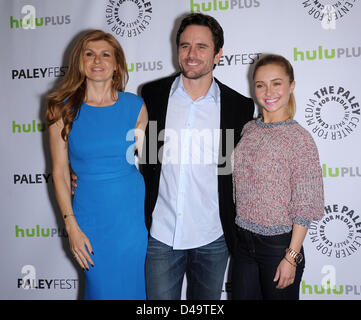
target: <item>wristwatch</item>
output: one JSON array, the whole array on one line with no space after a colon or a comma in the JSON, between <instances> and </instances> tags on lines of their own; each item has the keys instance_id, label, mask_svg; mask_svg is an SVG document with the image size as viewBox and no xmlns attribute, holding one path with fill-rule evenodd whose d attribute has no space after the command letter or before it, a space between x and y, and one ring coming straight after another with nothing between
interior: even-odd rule
<instances>
[{"instance_id":1,"label":"wristwatch","mask_svg":"<svg viewBox=\"0 0 361 320\"><path fill-rule=\"evenodd\" d=\"M286 248L286 253L288 253L294 260L296 264L299 264L303 259L303 255L290 248Z\"/></svg>"}]
</instances>

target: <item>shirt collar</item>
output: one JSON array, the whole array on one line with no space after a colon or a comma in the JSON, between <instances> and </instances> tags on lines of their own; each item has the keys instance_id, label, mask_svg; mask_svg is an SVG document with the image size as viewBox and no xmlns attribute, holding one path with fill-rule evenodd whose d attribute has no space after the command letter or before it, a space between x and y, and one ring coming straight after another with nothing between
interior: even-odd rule
<instances>
[{"instance_id":1,"label":"shirt collar","mask_svg":"<svg viewBox=\"0 0 361 320\"><path fill-rule=\"evenodd\" d=\"M170 96L172 96L177 91L188 96L188 94L184 87L183 80L181 75L179 75L174 81L171 88L170 92ZM212 78L212 82L210 87L206 95L202 97L202 99L207 98L211 98L216 102L218 102L218 98L220 94L219 88L214 78Z\"/></svg>"}]
</instances>

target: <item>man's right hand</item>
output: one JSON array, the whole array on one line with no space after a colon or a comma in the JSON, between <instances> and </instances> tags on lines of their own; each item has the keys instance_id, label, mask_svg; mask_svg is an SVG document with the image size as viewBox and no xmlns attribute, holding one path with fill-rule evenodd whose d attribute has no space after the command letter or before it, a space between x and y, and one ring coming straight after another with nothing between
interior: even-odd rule
<instances>
[{"instance_id":1,"label":"man's right hand","mask_svg":"<svg viewBox=\"0 0 361 320\"><path fill-rule=\"evenodd\" d=\"M75 188L79 187L78 186L76 182L76 180L79 178L74 174L76 173L72 173L71 176L71 192L73 196L74 194Z\"/></svg>"}]
</instances>

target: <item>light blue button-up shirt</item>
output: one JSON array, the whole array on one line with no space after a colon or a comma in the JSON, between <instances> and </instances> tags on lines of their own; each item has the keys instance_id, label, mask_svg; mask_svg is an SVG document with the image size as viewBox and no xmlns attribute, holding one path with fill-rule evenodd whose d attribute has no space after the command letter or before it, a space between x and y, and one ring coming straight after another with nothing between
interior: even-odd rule
<instances>
[{"instance_id":1,"label":"light blue button-up shirt","mask_svg":"<svg viewBox=\"0 0 361 320\"><path fill-rule=\"evenodd\" d=\"M199 247L210 243L219 238L223 233L219 213L217 168L220 131L220 90L214 79L207 94L194 101L190 98L183 85L182 76L178 76L172 85L168 102L163 151L163 155L158 197L152 216L151 236L175 249L189 249Z\"/></svg>"}]
</instances>

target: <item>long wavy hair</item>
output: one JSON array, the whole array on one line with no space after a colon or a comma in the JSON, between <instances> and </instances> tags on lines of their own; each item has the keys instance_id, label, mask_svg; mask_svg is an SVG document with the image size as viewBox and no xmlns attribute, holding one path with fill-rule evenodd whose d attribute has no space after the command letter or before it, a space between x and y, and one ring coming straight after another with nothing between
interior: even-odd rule
<instances>
[{"instance_id":1,"label":"long wavy hair","mask_svg":"<svg viewBox=\"0 0 361 320\"><path fill-rule=\"evenodd\" d=\"M283 68L288 76L291 84L294 80L294 73L293 68L291 64L287 59L280 55L272 54L268 54L266 55L261 57L257 62L254 69L253 74L253 80L254 80L256 72L257 71L259 67L271 64L274 64L279 66ZM288 104L288 112L290 119L293 119L295 115L296 111L296 103L295 98L293 93L291 93L290 96Z\"/></svg>"},{"instance_id":2,"label":"long wavy hair","mask_svg":"<svg viewBox=\"0 0 361 320\"><path fill-rule=\"evenodd\" d=\"M115 98L118 91L124 91L129 78L124 51L118 41L112 35L101 30L93 30L84 34L77 42L70 55L68 71L56 90L48 95L48 105L46 115L49 126L62 119L64 124L64 127L61 133L62 138L67 141L69 132L71 131L73 122L84 100L86 91L86 78L84 70L83 52L88 42L104 40L108 42L113 47L116 64L116 69L113 75L112 88L112 94Z\"/></svg>"}]
</instances>

